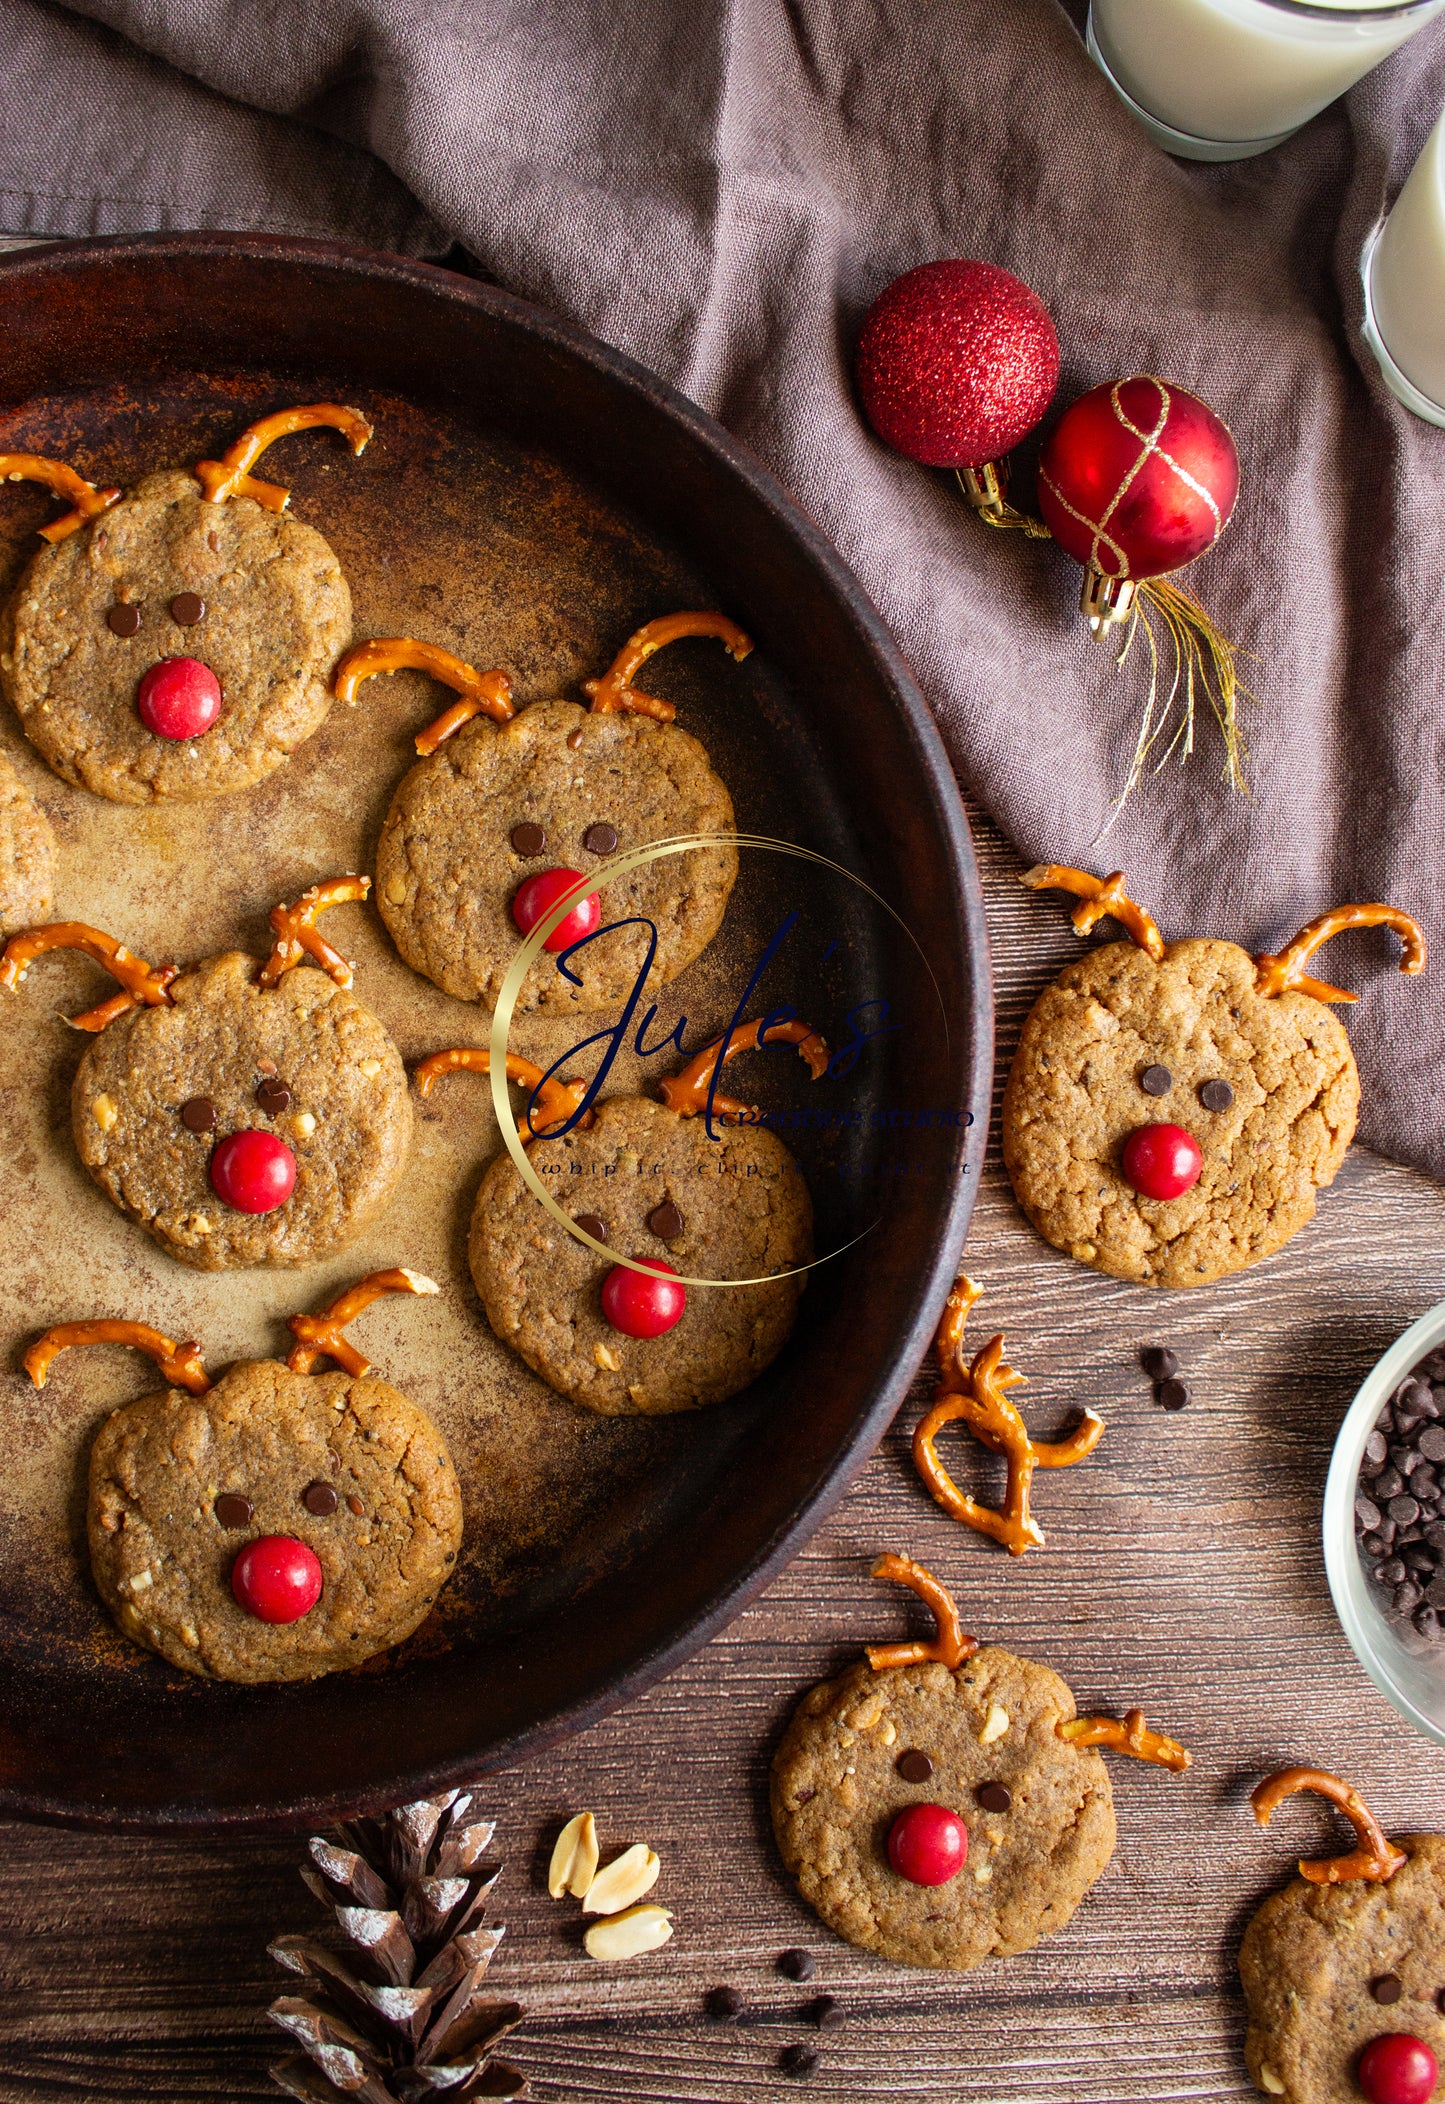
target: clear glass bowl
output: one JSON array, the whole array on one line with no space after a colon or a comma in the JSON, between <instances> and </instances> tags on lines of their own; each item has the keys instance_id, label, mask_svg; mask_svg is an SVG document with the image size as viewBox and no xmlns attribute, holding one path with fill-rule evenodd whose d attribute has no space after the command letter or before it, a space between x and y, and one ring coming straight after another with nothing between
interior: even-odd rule
<instances>
[{"instance_id":1,"label":"clear glass bowl","mask_svg":"<svg viewBox=\"0 0 1445 2104\"><path fill-rule=\"evenodd\" d=\"M1355 1654L1379 1690L1416 1729L1435 1742L1445 1746L1445 1640L1426 1641L1408 1625L1389 1622L1377 1604L1380 1589L1368 1577L1356 1545L1353 1509L1364 1446L1381 1409L1413 1367L1433 1350L1445 1346L1445 1303L1438 1304L1413 1324L1379 1360L1361 1386L1344 1419L1336 1440L1326 1485L1323 1516L1323 1545L1328 1579L1336 1612Z\"/></svg>"}]
</instances>

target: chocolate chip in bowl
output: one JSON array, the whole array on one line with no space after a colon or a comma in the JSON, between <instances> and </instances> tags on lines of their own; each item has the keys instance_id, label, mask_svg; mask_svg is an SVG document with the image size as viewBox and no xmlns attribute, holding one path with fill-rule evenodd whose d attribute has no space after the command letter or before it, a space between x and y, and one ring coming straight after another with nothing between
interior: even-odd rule
<instances>
[{"instance_id":1,"label":"chocolate chip in bowl","mask_svg":"<svg viewBox=\"0 0 1445 2104\"><path fill-rule=\"evenodd\" d=\"M1350 1644L1376 1686L1425 1736L1445 1745L1445 1307L1444 1302L1420 1318L1381 1358L1362 1384L1337 1434L1325 1495L1323 1526L1325 1561L1334 1604Z\"/></svg>"}]
</instances>

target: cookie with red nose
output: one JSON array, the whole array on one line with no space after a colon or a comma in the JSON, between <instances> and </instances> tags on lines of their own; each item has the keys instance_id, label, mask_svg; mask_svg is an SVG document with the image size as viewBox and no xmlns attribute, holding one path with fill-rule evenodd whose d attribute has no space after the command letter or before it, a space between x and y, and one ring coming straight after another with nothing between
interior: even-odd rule
<instances>
[{"instance_id":1,"label":"cookie with red nose","mask_svg":"<svg viewBox=\"0 0 1445 2104\"><path fill-rule=\"evenodd\" d=\"M1348 1039L1331 1006L1357 997L1310 976L1305 965L1325 940L1349 927L1385 926L1400 939L1400 970L1418 974L1425 965L1424 936L1409 915L1382 904L1342 906L1309 923L1279 956L1252 957L1236 943L1205 938L1166 943L1154 922L1124 891L1122 872L1101 880L1079 871L1046 865L1023 878L1031 888L1058 887L1080 896L1073 923L1084 934L1105 914L1125 925L1131 941L1107 943L1067 967L1040 997L1025 1024L1008 1079L1003 1108L1003 1156L1016 1196L1032 1224L1054 1247L1117 1278L1166 1287L1195 1286L1243 1268L1280 1248L1313 1217L1317 1192L1332 1183L1356 1130L1360 1083Z\"/></svg>"},{"instance_id":2,"label":"cookie with red nose","mask_svg":"<svg viewBox=\"0 0 1445 2104\"><path fill-rule=\"evenodd\" d=\"M78 1066L72 1089L72 1129L77 1152L92 1178L118 1208L178 1260L202 1270L305 1263L340 1249L380 1212L401 1179L410 1143L412 1118L405 1068L385 1028L352 992L352 969L315 925L326 907L364 898L370 880L351 876L323 884L271 914L277 940L266 961L236 951L213 956L185 971L151 967L108 936L77 922L45 925L12 938L0 960L0 987L16 987L35 958L54 948L79 948L121 979L122 991L72 1023L97 1035Z\"/></svg>"},{"instance_id":3,"label":"cookie with red nose","mask_svg":"<svg viewBox=\"0 0 1445 2104\"><path fill-rule=\"evenodd\" d=\"M805 1695L772 1761L771 1810L778 1848L806 1903L843 1939L902 1964L960 1970L1023 1951L1064 1927L1113 1854L1116 1831L1110 1780L1096 1747L1106 1745L1179 1772L1190 1763L1184 1748L1148 1729L1138 1711L1123 1720L1078 1716L1070 1688L1052 1669L964 1635L952 1597L933 1575L907 1557L887 1555L873 1569L919 1593L938 1619L932 1641L872 1647L858 1663Z\"/></svg>"},{"instance_id":4,"label":"cookie with red nose","mask_svg":"<svg viewBox=\"0 0 1445 2104\"><path fill-rule=\"evenodd\" d=\"M147 475L129 495L95 490L59 464L27 455L0 454L0 474L49 482L74 508L41 531L46 544L30 563L0 620L0 682L32 743L61 778L118 803L193 800L240 790L271 773L317 730L330 709L329 674L352 628L350 593L336 556L319 531L285 514L289 492L249 473L260 453L280 436L321 425L333 426L360 453L372 430L360 413L329 403L279 411L248 429L220 461Z\"/></svg>"},{"instance_id":5,"label":"cookie with red nose","mask_svg":"<svg viewBox=\"0 0 1445 2104\"><path fill-rule=\"evenodd\" d=\"M42 918L52 906L57 848L51 824L31 798L8 759L0 753L0 937L6 937Z\"/></svg>"},{"instance_id":6,"label":"cookie with red nose","mask_svg":"<svg viewBox=\"0 0 1445 2104\"><path fill-rule=\"evenodd\" d=\"M340 1330L381 1293L435 1294L432 1282L406 1270L369 1274L318 1316L291 1319L298 1341L288 1359L240 1362L212 1381L195 1345L180 1346L154 1329L129 1321L78 1322L46 1332L26 1353L26 1368L41 1386L58 1351L104 1341L132 1344L156 1360L171 1386L115 1410L96 1435L89 1466L88 1531L92 1570L102 1599L126 1636L187 1672L243 1683L301 1680L348 1669L404 1640L425 1619L454 1569L462 1538L462 1507L455 1470L438 1426L397 1388L375 1375ZM323 1355L337 1361L336 1371L311 1371Z\"/></svg>"},{"instance_id":7,"label":"cookie with red nose","mask_svg":"<svg viewBox=\"0 0 1445 2104\"><path fill-rule=\"evenodd\" d=\"M737 660L753 648L747 636L721 614L702 612L666 616L637 631L602 678L585 683L589 708L565 699L538 701L516 712L505 673L477 671L438 647L407 638L377 639L350 650L337 668L336 695L350 703L362 681L380 673L419 669L455 689L459 697L415 742L421 757L396 790L376 854L378 907L403 960L455 998L494 1007L522 935L603 861L664 838L713 836L705 845L613 873L603 891L579 901L548 938L516 998L518 1011L587 1012L623 999L646 967L651 989L673 979L704 950L719 926L737 875L733 803L701 743L674 721L674 705L632 684L645 662L665 645L689 637L717 637ZM558 953L593 937L558 970Z\"/></svg>"},{"instance_id":8,"label":"cookie with red nose","mask_svg":"<svg viewBox=\"0 0 1445 2104\"><path fill-rule=\"evenodd\" d=\"M1440 2070L1445 2064L1445 1835L1413 1832L1387 1839L1355 1789L1327 1771L1297 1766L1268 1776L1252 1793L1256 1817L1263 1826L1283 1799L1299 1791L1316 1792L1337 1806L1355 1830L1356 1846L1346 1855L1299 1862L1299 1875L1260 1906L1245 1931L1238 1962L1248 2010L1245 2058L1256 2088L1289 2104L1430 2104L1441 2095Z\"/></svg>"}]
</instances>

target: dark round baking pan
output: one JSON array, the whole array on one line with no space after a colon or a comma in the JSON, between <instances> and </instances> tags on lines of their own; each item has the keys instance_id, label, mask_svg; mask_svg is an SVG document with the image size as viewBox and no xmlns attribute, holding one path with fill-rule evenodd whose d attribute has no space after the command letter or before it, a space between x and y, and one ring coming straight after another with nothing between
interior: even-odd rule
<instances>
[{"instance_id":1,"label":"dark round baking pan","mask_svg":"<svg viewBox=\"0 0 1445 2104\"><path fill-rule=\"evenodd\" d=\"M460 1574L427 1641L411 1643L388 1666L289 1688L244 1689L181 1676L119 1642L87 1587L74 1499L63 1586L30 1579L23 1555L0 1562L0 1813L133 1830L310 1822L443 1787L552 1743L638 1692L706 1642L815 1531L887 1426L922 1358L958 1262L982 1155L992 1048L991 986L978 880L957 787L935 727L903 660L850 571L775 479L706 415L636 364L528 304L441 268L322 244L254 236L183 235L30 250L0 261L0 446L53 452L112 481L196 457L264 408L323 395L378 407L378 437L365 472L300 441L277 468L349 566L361 632L403 618L447 643L446 614L486 587L485 618L505 627L556 590L556 613L516 644L522 670L616 646L635 617L704 593L746 625L759 647L742 670L699 657L690 709L733 792L743 830L793 842L851 873L751 851L701 1005L762 938L781 901L837 921L834 941L889 999L888 1027L856 1062L846 1132L798 1140L831 1259L813 1272L792 1343L761 1381L736 1401L681 1419L588 1421L589 1454L631 1457L565 1528L539 1511L530 1550ZM6 1198L0 1285L9 1272L4 1403L14 1449L29 1402L17 1371L25 1324L102 1310L84 1305L87 1236L126 1233L81 1178L55 1244L78 1283L46 1302L40 1225ZM361 856L388 788L363 776L365 717L331 722L293 766L293 783L328 783L314 823L354 826ZM232 910L206 893L193 831L163 841L184 882L137 876L130 938L160 941L160 893L196 892L195 924L174 930L182 959ZM267 886L293 880L289 862L250 878L247 824L221 824L212 806L215 868L235 890L235 939L259 947ZM37 774L29 779L58 796L63 849L96 861L104 841L160 841L162 818L131 820ZM428 1039L396 1022L409 980L376 929L362 935L359 968L408 1058ZM124 1244L132 1315L184 1307L180 1268ZM15 489L0 499L6 582L45 511L40 492ZM455 1414L472 1408L464 1382L428 1359L422 1323L411 1336L419 1398ZM484 1339L461 1252L468 1190L456 1198L454 1304ZM258 861L284 793L262 787L247 806ZM847 1007L821 966L808 965L806 999ZM56 1134L65 1120L63 1053L50 1097ZM267 1320L280 1305L274 1277L231 1292L269 1295ZM294 1274L293 1307L314 1304L316 1284ZM85 1417L77 1408L70 1447L83 1465Z\"/></svg>"}]
</instances>

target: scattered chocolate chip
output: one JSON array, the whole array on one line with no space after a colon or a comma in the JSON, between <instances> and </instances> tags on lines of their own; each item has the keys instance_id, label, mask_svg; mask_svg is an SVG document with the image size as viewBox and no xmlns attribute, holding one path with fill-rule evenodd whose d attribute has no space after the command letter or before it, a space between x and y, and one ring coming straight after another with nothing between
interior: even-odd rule
<instances>
[{"instance_id":1,"label":"scattered chocolate chip","mask_svg":"<svg viewBox=\"0 0 1445 2104\"><path fill-rule=\"evenodd\" d=\"M566 741L567 747L574 751L579 750L583 742L583 730L579 727L568 734Z\"/></svg>"},{"instance_id":2,"label":"scattered chocolate chip","mask_svg":"<svg viewBox=\"0 0 1445 2104\"><path fill-rule=\"evenodd\" d=\"M1402 1492L1404 1480L1397 1469L1390 1464L1378 1476L1371 1487L1374 1500L1387 1502Z\"/></svg>"},{"instance_id":3,"label":"scattered chocolate chip","mask_svg":"<svg viewBox=\"0 0 1445 2104\"><path fill-rule=\"evenodd\" d=\"M1373 1532L1362 1536L1360 1546L1366 1557L1372 1560L1378 1560L1385 1555L1387 1545L1379 1533Z\"/></svg>"},{"instance_id":4,"label":"scattered chocolate chip","mask_svg":"<svg viewBox=\"0 0 1445 2104\"><path fill-rule=\"evenodd\" d=\"M599 822L589 827L582 838L584 850L601 858L609 855L617 848L618 836L616 828L608 822Z\"/></svg>"},{"instance_id":5,"label":"scattered chocolate chip","mask_svg":"<svg viewBox=\"0 0 1445 2104\"><path fill-rule=\"evenodd\" d=\"M133 604L119 603L108 609L105 617L108 628L118 637L127 639L136 636L141 626L142 618L141 609Z\"/></svg>"},{"instance_id":6,"label":"scattered chocolate chip","mask_svg":"<svg viewBox=\"0 0 1445 2104\"><path fill-rule=\"evenodd\" d=\"M816 2050L802 2043L793 2043L783 2048L778 2057L778 2066L784 2073L797 2077L804 2077L812 2073L818 2064L820 2056Z\"/></svg>"},{"instance_id":7,"label":"scattered chocolate chip","mask_svg":"<svg viewBox=\"0 0 1445 2104\"><path fill-rule=\"evenodd\" d=\"M804 1981L813 1977L816 1968L814 1957L807 1949L792 1947L782 1952L776 1962L778 1971L786 1977L798 1981Z\"/></svg>"},{"instance_id":8,"label":"scattered chocolate chip","mask_svg":"<svg viewBox=\"0 0 1445 2104\"><path fill-rule=\"evenodd\" d=\"M1140 1352L1140 1363L1147 1376L1156 1382L1172 1378L1179 1370L1179 1361L1176 1354L1165 1346L1147 1346Z\"/></svg>"},{"instance_id":9,"label":"scattered chocolate chip","mask_svg":"<svg viewBox=\"0 0 1445 2104\"><path fill-rule=\"evenodd\" d=\"M316 1479L305 1487L301 1495L303 1505L310 1514L319 1517L329 1517L337 1511L340 1502L338 1494L333 1485Z\"/></svg>"},{"instance_id":10,"label":"scattered chocolate chip","mask_svg":"<svg viewBox=\"0 0 1445 2104\"><path fill-rule=\"evenodd\" d=\"M1442 2015L1445 2015L1445 1987L1437 1991L1436 1998L1436 2007Z\"/></svg>"},{"instance_id":11,"label":"scattered chocolate chip","mask_svg":"<svg viewBox=\"0 0 1445 2104\"><path fill-rule=\"evenodd\" d=\"M818 1793L814 1788L806 1788L796 1793L792 1802L794 1809L798 1809L815 1798Z\"/></svg>"},{"instance_id":12,"label":"scattered chocolate chip","mask_svg":"<svg viewBox=\"0 0 1445 2104\"><path fill-rule=\"evenodd\" d=\"M1393 1557L1378 1566L1375 1575L1382 1584L1393 1586L1399 1584L1405 1577L1405 1567L1401 1558Z\"/></svg>"},{"instance_id":13,"label":"scattered chocolate chip","mask_svg":"<svg viewBox=\"0 0 1445 2104\"><path fill-rule=\"evenodd\" d=\"M1445 1462L1445 1426L1429 1422L1419 1435L1418 1444L1419 1450L1426 1460L1433 1463Z\"/></svg>"},{"instance_id":14,"label":"scattered chocolate chip","mask_svg":"<svg viewBox=\"0 0 1445 2104\"><path fill-rule=\"evenodd\" d=\"M909 1749L898 1755L895 1761L895 1770L904 1781L914 1784L921 1784L933 1776L934 1762L927 1753L919 1749Z\"/></svg>"},{"instance_id":15,"label":"scattered chocolate chip","mask_svg":"<svg viewBox=\"0 0 1445 2104\"><path fill-rule=\"evenodd\" d=\"M1001 1815L1011 1810L1012 1796L1007 1786L1000 1782L992 1781L978 1786L975 1793L978 1802L983 1810Z\"/></svg>"},{"instance_id":16,"label":"scattered chocolate chip","mask_svg":"<svg viewBox=\"0 0 1445 2104\"><path fill-rule=\"evenodd\" d=\"M1419 1635L1428 1638L1438 1637L1440 1627L1438 1610L1427 1602L1416 1609L1411 1622Z\"/></svg>"},{"instance_id":17,"label":"scattered chocolate chip","mask_svg":"<svg viewBox=\"0 0 1445 2104\"><path fill-rule=\"evenodd\" d=\"M744 2006L743 1996L735 1987L720 1985L710 1989L704 1998L704 2007L708 2016L720 2020L735 2020L740 2014Z\"/></svg>"},{"instance_id":18,"label":"scattered chocolate chip","mask_svg":"<svg viewBox=\"0 0 1445 2104\"><path fill-rule=\"evenodd\" d=\"M1181 1410L1187 1406L1190 1400L1190 1390L1183 1380L1175 1378L1159 1382L1157 1389L1157 1400L1164 1409L1174 1411Z\"/></svg>"},{"instance_id":19,"label":"scattered chocolate chip","mask_svg":"<svg viewBox=\"0 0 1445 2104\"><path fill-rule=\"evenodd\" d=\"M360 1517L364 1515L365 1509L362 1499L354 1493L347 1497L346 1503L349 1511L355 1516Z\"/></svg>"},{"instance_id":20,"label":"scattered chocolate chip","mask_svg":"<svg viewBox=\"0 0 1445 2104\"><path fill-rule=\"evenodd\" d=\"M1139 1076L1139 1085L1142 1091L1152 1097L1161 1097L1169 1092L1173 1084L1173 1078L1170 1070L1160 1064L1153 1064L1143 1069Z\"/></svg>"},{"instance_id":21,"label":"scattered chocolate chip","mask_svg":"<svg viewBox=\"0 0 1445 2104\"><path fill-rule=\"evenodd\" d=\"M190 1132L199 1134L213 1130L216 1125L218 1115L214 1103L206 1097L199 1096L188 1099L180 1106L179 1117L184 1127Z\"/></svg>"},{"instance_id":22,"label":"scattered chocolate chip","mask_svg":"<svg viewBox=\"0 0 1445 2104\"><path fill-rule=\"evenodd\" d=\"M846 2014L836 1997L824 1993L809 2004L803 2013L821 2030L833 2030L841 2027L846 2022Z\"/></svg>"},{"instance_id":23,"label":"scattered chocolate chip","mask_svg":"<svg viewBox=\"0 0 1445 2104\"><path fill-rule=\"evenodd\" d=\"M1410 1526L1421 1516L1418 1503L1412 1496L1401 1494L1389 1500L1387 1510L1389 1515L1399 1526Z\"/></svg>"},{"instance_id":24,"label":"scattered chocolate chip","mask_svg":"<svg viewBox=\"0 0 1445 2104\"><path fill-rule=\"evenodd\" d=\"M1391 1604L1393 1613L1398 1616L1411 1615L1423 1599L1423 1592L1418 1583L1407 1577L1405 1581L1397 1585L1392 1595Z\"/></svg>"},{"instance_id":25,"label":"scattered chocolate chip","mask_svg":"<svg viewBox=\"0 0 1445 2104\"><path fill-rule=\"evenodd\" d=\"M607 1237L606 1224L600 1216L594 1213L585 1213L574 1217L575 1223L586 1233L590 1235L596 1240L605 1242Z\"/></svg>"},{"instance_id":26,"label":"scattered chocolate chip","mask_svg":"<svg viewBox=\"0 0 1445 2104\"><path fill-rule=\"evenodd\" d=\"M1373 1998L1380 2005L1391 2006L1399 2002L1403 1995L1403 1984L1398 1976L1390 1972L1373 1980L1370 1985L1370 1991Z\"/></svg>"},{"instance_id":27,"label":"scattered chocolate chip","mask_svg":"<svg viewBox=\"0 0 1445 2104\"><path fill-rule=\"evenodd\" d=\"M1234 1092L1230 1084L1221 1079L1209 1079L1200 1085L1197 1092L1199 1101L1206 1110L1217 1113L1227 1110L1233 1104Z\"/></svg>"},{"instance_id":28,"label":"scattered chocolate chip","mask_svg":"<svg viewBox=\"0 0 1445 2104\"><path fill-rule=\"evenodd\" d=\"M1355 1515L1360 1527L1366 1532L1372 1533L1378 1528L1382 1514L1379 1508L1366 1495L1360 1494L1355 1499Z\"/></svg>"},{"instance_id":29,"label":"scattered chocolate chip","mask_svg":"<svg viewBox=\"0 0 1445 2104\"><path fill-rule=\"evenodd\" d=\"M522 822L513 827L509 837L514 852L523 857L533 857L542 853L546 845L546 833L541 825L531 822Z\"/></svg>"},{"instance_id":30,"label":"scattered chocolate chip","mask_svg":"<svg viewBox=\"0 0 1445 2104\"><path fill-rule=\"evenodd\" d=\"M1424 1572L1433 1575L1438 1561L1437 1553L1421 1543L1407 1545L1402 1552L1402 1559L1409 1570L1418 1573Z\"/></svg>"},{"instance_id":31,"label":"scattered chocolate chip","mask_svg":"<svg viewBox=\"0 0 1445 2104\"><path fill-rule=\"evenodd\" d=\"M1384 1466L1388 1452L1387 1443L1383 1433L1376 1428L1367 1438L1364 1451L1364 1462L1376 1470Z\"/></svg>"},{"instance_id":32,"label":"scattered chocolate chip","mask_svg":"<svg viewBox=\"0 0 1445 2104\"><path fill-rule=\"evenodd\" d=\"M182 627L196 626L204 617L207 608L201 597L193 592L185 592L174 596L168 605L173 622Z\"/></svg>"},{"instance_id":33,"label":"scattered chocolate chip","mask_svg":"<svg viewBox=\"0 0 1445 2104\"><path fill-rule=\"evenodd\" d=\"M652 1210L647 1219L647 1227L657 1237L665 1241L675 1240L682 1235L684 1228L684 1219L678 1207L670 1201L665 1201Z\"/></svg>"},{"instance_id":34,"label":"scattered chocolate chip","mask_svg":"<svg viewBox=\"0 0 1445 2104\"><path fill-rule=\"evenodd\" d=\"M291 1107L292 1093L286 1084L278 1080L268 1078L261 1082L255 1092L255 1100L259 1108L269 1117L278 1117Z\"/></svg>"},{"instance_id":35,"label":"scattered chocolate chip","mask_svg":"<svg viewBox=\"0 0 1445 2104\"><path fill-rule=\"evenodd\" d=\"M249 1526L254 1516L254 1509L251 1501L241 1494L225 1493L216 1498L213 1508L214 1515L221 1526L228 1529L237 1529Z\"/></svg>"}]
</instances>

